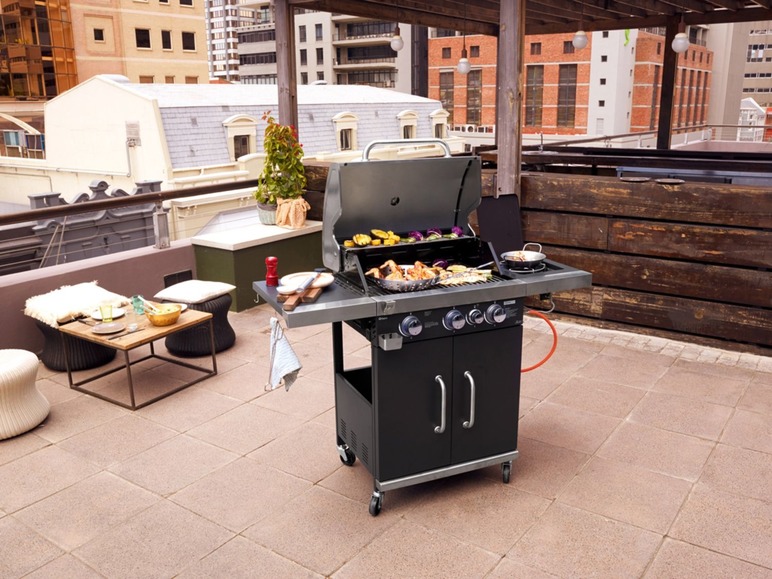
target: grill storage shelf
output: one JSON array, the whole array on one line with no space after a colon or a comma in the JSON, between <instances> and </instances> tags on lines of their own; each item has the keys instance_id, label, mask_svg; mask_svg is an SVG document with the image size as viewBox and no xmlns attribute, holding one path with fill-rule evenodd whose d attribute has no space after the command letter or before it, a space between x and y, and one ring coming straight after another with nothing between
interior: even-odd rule
<instances>
[{"instance_id":1,"label":"grill storage shelf","mask_svg":"<svg viewBox=\"0 0 772 579\"><path fill-rule=\"evenodd\" d=\"M355 455L374 477L375 490L371 512L380 510L382 492L500 463L508 480L512 460L517 457L520 357L522 341L521 319L516 316L494 331L415 341L395 350L385 350L371 343L372 366L349 370L337 369L335 373L336 416L338 442L344 449L342 460L351 462Z\"/></svg>"}]
</instances>

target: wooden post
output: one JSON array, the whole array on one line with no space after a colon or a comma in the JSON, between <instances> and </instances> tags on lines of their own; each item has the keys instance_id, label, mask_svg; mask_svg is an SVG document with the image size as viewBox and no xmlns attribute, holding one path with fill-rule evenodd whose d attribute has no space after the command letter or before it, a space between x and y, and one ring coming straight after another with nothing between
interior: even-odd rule
<instances>
[{"instance_id":1,"label":"wooden post","mask_svg":"<svg viewBox=\"0 0 772 579\"><path fill-rule=\"evenodd\" d=\"M276 35L278 100L279 107L278 116L280 124L291 125L298 129L297 90L297 83L295 71L294 13L289 4L289 0L274 0Z\"/></svg>"},{"instance_id":2,"label":"wooden post","mask_svg":"<svg viewBox=\"0 0 772 579\"><path fill-rule=\"evenodd\" d=\"M497 184L493 196L516 194L519 198L520 192L522 84L525 8L525 0L500 2L500 30L498 38L497 94L496 107L496 142L498 154L497 173Z\"/></svg>"},{"instance_id":3,"label":"wooden post","mask_svg":"<svg viewBox=\"0 0 772 579\"><path fill-rule=\"evenodd\" d=\"M677 70L677 66L679 54L672 50L671 44L675 36L683 26L679 16L669 17L667 21L664 48L663 63L657 139L657 149L669 150L671 141L674 98Z\"/></svg>"}]
</instances>

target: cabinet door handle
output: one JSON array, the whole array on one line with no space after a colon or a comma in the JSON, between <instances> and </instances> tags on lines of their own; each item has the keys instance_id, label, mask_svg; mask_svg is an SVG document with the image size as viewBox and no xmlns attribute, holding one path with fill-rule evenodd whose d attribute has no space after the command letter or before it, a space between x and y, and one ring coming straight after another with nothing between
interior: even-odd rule
<instances>
[{"instance_id":1,"label":"cabinet door handle","mask_svg":"<svg viewBox=\"0 0 772 579\"><path fill-rule=\"evenodd\" d=\"M469 371L464 372L464 377L468 380L470 387L470 405L469 420L463 422L462 426L467 429L471 429L474 425L475 419L475 412L476 398L475 383L474 379L472 375Z\"/></svg>"},{"instance_id":2,"label":"cabinet door handle","mask_svg":"<svg viewBox=\"0 0 772 579\"><path fill-rule=\"evenodd\" d=\"M434 428L434 432L437 434L442 434L445 432L446 424L446 420L447 398L446 386L440 374L435 377L435 381L440 385L441 393L441 420L440 425Z\"/></svg>"}]
</instances>

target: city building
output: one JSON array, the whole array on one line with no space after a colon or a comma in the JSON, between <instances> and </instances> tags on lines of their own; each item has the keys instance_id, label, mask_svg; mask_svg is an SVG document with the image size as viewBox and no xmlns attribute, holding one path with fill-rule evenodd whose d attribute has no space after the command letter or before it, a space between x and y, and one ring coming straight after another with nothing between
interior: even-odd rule
<instances>
[{"instance_id":1,"label":"city building","mask_svg":"<svg viewBox=\"0 0 772 579\"><path fill-rule=\"evenodd\" d=\"M2 0L0 18L0 100L13 99L44 99L54 97L77 84L76 52L73 36L73 20L68 0Z\"/></svg>"},{"instance_id":2,"label":"city building","mask_svg":"<svg viewBox=\"0 0 772 579\"><path fill-rule=\"evenodd\" d=\"M397 25L391 22L378 21L319 11L301 10L295 15L296 71L298 84L311 84L317 82L347 85L366 85L413 93L411 28L407 26L400 27L403 48L396 52L391 45ZM266 2L251 5L260 13L259 24L240 28L238 32L239 71L241 82L248 84L276 83L276 32L272 13Z\"/></svg>"},{"instance_id":3,"label":"city building","mask_svg":"<svg viewBox=\"0 0 772 579\"><path fill-rule=\"evenodd\" d=\"M593 31L584 49L574 48L573 34L532 35L526 37L524 47L523 108L523 133L560 135L564 138L581 135L608 135L657 130L664 43L664 30ZM451 126L494 127L496 112L496 67L498 58L496 38L482 35L448 35L446 31L436 30L429 42L429 95L439 99L450 114ZM674 124L679 128L705 123L710 102L711 52L704 45L705 28L694 28L688 51L679 56L674 105ZM457 65L464 49L472 68L465 74L458 72Z\"/></svg>"},{"instance_id":4,"label":"city building","mask_svg":"<svg viewBox=\"0 0 772 579\"><path fill-rule=\"evenodd\" d=\"M205 2L209 75L210 81L219 81L234 82L239 81L240 75L239 67L238 32L241 28L249 27L267 20L268 7L264 7L259 10L244 6L237 0L204 0Z\"/></svg>"},{"instance_id":5,"label":"city building","mask_svg":"<svg viewBox=\"0 0 772 579\"><path fill-rule=\"evenodd\" d=\"M79 83L99 74L116 74L128 77L132 83L180 83L195 84L208 82L207 47L203 0L153 0L144 2L132 0L72 0L71 5L74 41Z\"/></svg>"},{"instance_id":6,"label":"city building","mask_svg":"<svg viewBox=\"0 0 772 579\"><path fill-rule=\"evenodd\" d=\"M203 85L131 83L126 77L99 74L45 104L46 159L5 159L0 166L0 201L25 205L28 194L54 190L68 197L83 190L86 184L97 178L128 191L140 182L158 182L163 190L198 184L256 178L262 168L262 137L266 124L262 117L266 110L278 114L278 93L276 85L210 84ZM334 159L341 154L347 160L361 154L361 150L371 141L446 136L447 113L437 100L369 86L305 85L298 87L299 131L306 157ZM412 143L394 150L404 157L415 153ZM464 146L451 138L451 147L458 153Z\"/></svg>"}]
</instances>

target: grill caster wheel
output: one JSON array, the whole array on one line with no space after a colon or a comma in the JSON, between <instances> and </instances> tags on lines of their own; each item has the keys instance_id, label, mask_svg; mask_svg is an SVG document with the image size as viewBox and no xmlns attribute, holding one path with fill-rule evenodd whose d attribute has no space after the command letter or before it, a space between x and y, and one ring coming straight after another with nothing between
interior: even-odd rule
<instances>
[{"instance_id":1,"label":"grill caster wheel","mask_svg":"<svg viewBox=\"0 0 772 579\"><path fill-rule=\"evenodd\" d=\"M381 511L383 502L383 494L378 491L374 492L369 505L369 514L374 517L378 515Z\"/></svg>"},{"instance_id":2,"label":"grill caster wheel","mask_svg":"<svg viewBox=\"0 0 772 579\"><path fill-rule=\"evenodd\" d=\"M340 455L340 459L343 464L347 466L351 466L355 463L356 458L355 454L348 448L346 448L341 451Z\"/></svg>"},{"instance_id":3,"label":"grill caster wheel","mask_svg":"<svg viewBox=\"0 0 772 579\"><path fill-rule=\"evenodd\" d=\"M502 475L503 483L508 485L510 481L511 471L511 462L506 462L501 464Z\"/></svg>"}]
</instances>

